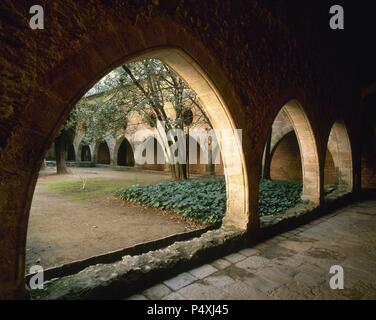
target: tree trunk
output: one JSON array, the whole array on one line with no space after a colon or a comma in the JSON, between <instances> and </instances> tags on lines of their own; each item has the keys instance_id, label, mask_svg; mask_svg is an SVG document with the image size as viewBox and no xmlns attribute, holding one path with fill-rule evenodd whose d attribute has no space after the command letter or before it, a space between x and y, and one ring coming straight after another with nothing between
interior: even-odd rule
<instances>
[{"instance_id":1,"label":"tree trunk","mask_svg":"<svg viewBox=\"0 0 376 320\"><path fill-rule=\"evenodd\" d=\"M206 166L205 170L205 174L209 176L215 176L215 165L210 163L209 162Z\"/></svg>"},{"instance_id":2,"label":"tree trunk","mask_svg":"<svg viewBox=\"0 0 376 320\"><path fill-rule=\"evenodd\" d=\"M175 166L174 164L170 164L169 167L170 167L170 171L172 179L177 180L175 170Z\"/></svg>"},{"instance_id":3,"label":"tree trunk","mask_svg":"<svg viewBox=\"0 0 376 320\"><path fill-rule=\"evenodd\" d=\"M57 174L67 174L68 172L65 159L66 159L66 142L64 136L65 135L61 135L55 139L55 150L56 162Z\"/></svg>"},{"instance_id":4,"label":"tree trunk","mask_svg":"<svg viewBox=\"0 0 376 320\"><path fill-rule=\"evenodd\" d=\"M212 176L216 175L215 174L215 164L213 164L213 157L212 150L212 146L210 143L209 147L208 158L208 164L206 166L206 174Z\"/></svg>"},{"instance_id":5,"label":"tree trunk","mask_svg":"<svg viewBox=\"0 0 376 320\"><path fill-rule=\"evenodd\" d=\"M175 164L170 165L171 173L172 178L175 180L187 180L188 178L187 170L187 166L188 165L184 164L177 163Z\"/></svg>"},{"instance_id":6,"label":"tree trunk","mask_svg":"<svg viewBox=\"0 0 376 320\"><path fill-rule=\"evenodd\" d=\"M187 164L178 164L180 173L180 180L187 180L188 178L188 172L187 168L188 168Z\"/></svg>"}]
</instances>

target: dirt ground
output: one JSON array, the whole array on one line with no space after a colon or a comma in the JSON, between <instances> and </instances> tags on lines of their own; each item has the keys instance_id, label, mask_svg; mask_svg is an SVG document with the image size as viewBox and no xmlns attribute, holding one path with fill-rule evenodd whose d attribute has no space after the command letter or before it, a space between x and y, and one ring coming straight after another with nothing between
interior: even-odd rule
<instances>
[{"instance_id":1,"label":"dirt ground","mask_svg":"<svg viewBox=\"0 0 376 320\"><path fill-rule=\"evenodd\" d=\"M176 214L165 214L158 210L146 208L132 204L125 204L108 193L92 199L72 199L67 195L52 191L48 187L48 183L56 181L74 181L84 176L88 179L88 185L90 185L90 179L106 178L118 184L124 182L124 185L157 183L169 179L169 175L164 173L131 170L127 171L117 171L107 168L71 168L71 174L56 176L54 168L48 168L40 172L33 199L29 222L26 255L26 274L32 264L38 264L46 268L52 267L112 251L175 234L200 228L199 226L186 221Z\"/></svg>"}]
</instances>

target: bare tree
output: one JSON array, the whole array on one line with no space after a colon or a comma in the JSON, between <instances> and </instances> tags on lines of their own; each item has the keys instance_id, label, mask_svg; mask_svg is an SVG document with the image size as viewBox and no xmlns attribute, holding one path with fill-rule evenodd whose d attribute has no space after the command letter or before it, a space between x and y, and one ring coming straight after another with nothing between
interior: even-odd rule
<instances>
[{"instance_id":1,"label":"bare tree","mask_svg":"<svg viewBox=\"0 0 376 320\"><path fill-rule=\"evenodd\" d=\"M169 160L174 158L169 143L177 142L177 137L171 136L171 129L179 129L184 130L188 126L206 125L211 126L208 118L200 104L196 94L170 67L158 60L148 59L121 66L108 75L91 90L101 96L97 101L84 98L77 106L75 119L79 119L80 124L84 129L88 140L99 140L110 133L114 136L124 125L130 112L137 112L145 122L156 128L166 156ZM178 161L170 165L172 177L178 180L187 179L187 165Z\"/></svg>"}]
</instances>

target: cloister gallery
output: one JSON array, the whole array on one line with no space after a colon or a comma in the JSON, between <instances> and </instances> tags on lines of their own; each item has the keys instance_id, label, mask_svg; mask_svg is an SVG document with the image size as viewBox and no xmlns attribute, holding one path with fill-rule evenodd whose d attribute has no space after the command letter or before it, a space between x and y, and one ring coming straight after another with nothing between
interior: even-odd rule
<instances>
[{"instance_id":1,"label":"cloister gallery","mask_svg":"<svg viewBox=\"0 0 376 320\"><path fill-rule=\"evenodd\" d=\"M43 30L29 28L30 2L6 0L0 3L0 92L0 297L4 299L126 298L133 295L149 298L219 298L250 299L262 297L290 298L276 293L283 285L277 282L287 276L272 264L283 257L328 250L314 246L299 250L298 246L314 241L314 232L305 240L284 237L283 232L303 232L308 223L335 213L336 220L349 205L351 217L340 222L331 243L339 246L330 258L312 254L310 266L321 262L326 274L330 264L350 263L348 252L357 252L372 270L376 241L375 216L376 160L376 86L374 55L363 30L350 17L344 30L331 30L329 7L316 2L280 1L136 1L52 1L45 5ZM196 289L206 276L222 276L224 271L230 283L218 296L211 290ZM236 278L234 266L258 274L266 264L270 273L265 282L255 283ZM363 287L351 287L362 297L376 297L376 280L367 268ZM32 265L43 266L46 286L35 291L30 286ZM306 298L319 287L317 297L327 298L328 283L304 283ZM295 283L303 271L293 264L286 266L290 283ZM179 133L187 145L182 158L169 148L179 140ZM364 229L352 243L345 235L353 225ZM140 162L138 158L147 157L139 146L152 146L151 162ZM193 135L196 128L206 133L213 129L215 135L201 140ZM182 276L191 281L177 287L170 278ZM147 289L155 285L166 294L154 296ZM145 130L151 135L138 140L135 131ZM171 134L160 129L162 122L178 133ZM367 220L358 220L357 210L367 213ZM237 296L236 286L243 286L244 296ZM178 165L169 163L170 158L180 158ZM58 172L62 164L67 165L66 172ZM338 243L354 247L341 250ZM265 253L271 238L274 247ZM202 270L212 270L201 277Z\"/></svg>"}]
</instances>

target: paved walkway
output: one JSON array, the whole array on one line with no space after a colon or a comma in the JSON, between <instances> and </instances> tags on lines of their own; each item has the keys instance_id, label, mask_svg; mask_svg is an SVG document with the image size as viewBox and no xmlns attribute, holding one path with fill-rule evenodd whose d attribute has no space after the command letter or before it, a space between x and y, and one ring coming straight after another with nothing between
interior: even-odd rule
<instances>
[{"instance_id":1,"label":"paved walkway","mask_svg":"<svg viewBox=\"0 0 376 320\"><path fill-rule=\"evenodd\" d=\"M275 237L251 248L245 249L175 277L130 297L130 299L163 299L167 300L188 299L376 299L376 199L348 206L300 228ZM333 275L328 273L331 265L339 265L343 267L344 273L344 290L331 290L329 284L329 280Z\"/></svg>"}]
</instances>

